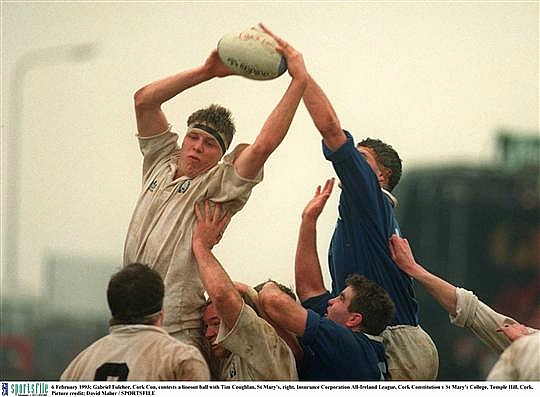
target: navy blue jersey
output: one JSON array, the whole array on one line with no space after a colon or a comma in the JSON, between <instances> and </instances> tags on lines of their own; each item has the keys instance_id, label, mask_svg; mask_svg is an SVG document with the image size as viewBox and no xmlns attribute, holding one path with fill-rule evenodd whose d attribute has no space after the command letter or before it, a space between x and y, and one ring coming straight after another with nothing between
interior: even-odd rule
<instances>
[{"instance_id":1,"label":"navy blue jersey","mask_svg":"<svg viewBox=\"0 0 540 397\"><path fill-rule=\"evenodd\" d=\"M304 352L304 356L300 373L300 380L311 381L383 381L388 379L386 362L383 344L380 340L375 340L361 332L355 332L324 317L330 296L328 292L322 295L308 299L302 305L309 310L304 335L299 340Z\"/></svg>"},{"instance_id":2,"label":"navy blue jersey","mask_svg":"<svg viewBox=\"0 0 540 397\"><path fill-rule=\"evenodd\" d=\"M396 316L391 324L418 325L418 303L415 296L412 279L398 268L392 259L389 249L389 237L399 230L390 200L382 191L375 174L363 156L356 148L349 132L344 131L348 140L339 148L333 152L323 143L323 151L326 158L331 161L341 183L341 191L339 203L339 217L332 238L329 251L329 264L332 281L332 295L336 296L346 287L345 280L351 274L358 273L377 283L386 290L396 305Z\"/></svg>"}]
</instances>

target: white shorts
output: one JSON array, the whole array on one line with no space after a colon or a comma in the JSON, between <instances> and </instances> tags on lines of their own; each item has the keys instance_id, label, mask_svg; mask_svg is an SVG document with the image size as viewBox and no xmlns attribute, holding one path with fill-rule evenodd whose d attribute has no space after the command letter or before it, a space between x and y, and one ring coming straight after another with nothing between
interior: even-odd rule
<instances>
[{"instance_id":1,"label":"white shorts","mask_svg":"<svg viewBox=\"0 0 540 397\"><path fill-rule=\"evenodd\" d=\"M385 348L388 370L392 380L399 381L409 380L416 381L427 381L436 380L438 374L439 360L437 348L429 335L419 326L400 325L395 326L388 326L381 334Z\"/></svg>"}]
</instances>

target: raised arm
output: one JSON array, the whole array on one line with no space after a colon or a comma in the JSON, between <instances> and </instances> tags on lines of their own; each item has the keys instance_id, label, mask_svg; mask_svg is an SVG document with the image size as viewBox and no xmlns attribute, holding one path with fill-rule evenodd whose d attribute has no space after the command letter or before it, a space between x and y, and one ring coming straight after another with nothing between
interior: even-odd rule
<instances>
[{"instance_id":1,"label":"raised arm","mask_svg":"<svg viewBox=\"0 0 540 397\"><path fill-rule=\"evenodd\" d=\"M326 292L319 261L316 244L316 222L332 191L334 183L333 178L326 181L324 187L318 186L315 194L303 211L295 262L295 276L296 292L301 302L305 301L311 297L318 296ZM259 294L259 301L265 313L274 324L298 336L302 336L305 330L307 318L307 310L282 291L272 282L267 282Z\"/></svg>"},{"instance_id":2,"label":"raised arm","mask_svg":"<svg viewBox=\"0 0 540 397\"><path fill-rule=\"evenodd\" d=\"M390 241L390 251L397 266L424 286L428 293L434 297L438 302L451 316L451 322L456 326L469 328L478 338L495 352L501 354L514 340L537 331L521 324L512 318L499 313L481 301L470 291L456 287L444 280L430 273L415 261L407 240L401 238L394 234Z\"/></svg>"},{"instance_id":3,"label":"raised arm","mask_svg":"<svg viewBox=\"0 0 540 397\"><path fill-rule=\"evenodd\" d=\"M303 101L316 127L322 136L325 143L331 150L335 150L345 143L346 137L341 127L339 119L334 109L326 95L321 88L309 74L306 88L304 92Z\"/></svg>"},{"instance_id":4,"label":"raised arm","mask_svg":"<svg viewBox=\"0 0 540 397\"><path fill-rule=\"evenodd\" d=\"M456 294L456 287L444 280L429 272L416 262L413 256L411 249L407 240L393 234L390 239L390 252L393 260L399 268L423 285L427 292L434 297L437 302L452 316L456 316L457 299Z\"/></svg>"},{"instance_id":5,"label":"raised arm","mask_svg":"<svg viewBox=\"0 0 540 397\"><path fill-rule=\"evenodd\" d=\"M317 245L316 226L317 220L323 209L332 191L335 180L333 178L326 181L324 187L318 186L314 196L303 210L296 252L295 263L295 277L296 291L301 302L303 302L311 297L320 295L326 291L324 284L320 263L317 251Z\"/></svg>"},{"instance_id":6,"label":"raised arm","mask_svg":"<svg viewBox=\"0 0 540 397\"><path fill-rule=\"evenodd\" d=\"M150 136L158 134L165 131L168 127L168 122L161 108L162 104L179 94L183 91L215 77L223 77L234 73L220 61L217 50L218 49L214 49L203 65L183 71L166 78L151 83L143 87L136 92L134 96L136 117L139 136Z\"/></svg>"},{"instance_id":7,"label":"raised arm","mask_svg":"<svg viewBox=\"0 0 540 397\"><path fill-rule=\"evenodd\" d=\"M305 89L306 85L307 74L302 55L286 42L282 39L274 34L261 24L260 27L267 33L274 37L278 44L276 48L286 59L288 67L288 71L292 79L284 95L269 116L263 126L255 141L242 152L235 161L235 167L238 174L242 177L249 179L254 178L259 172L268 158L285 138Z\"/></svg>"},{"instance_id":8,"label":"raised arm","mask_svg":"<svg viewBox=\"0 0 540 397\"><path fill-rule=\"evenodd\" d=\"M192 248L198 267L201 280L221 319L228 329L232 329L236 322L243 306L243 301L233 282L211 251L214 245L218 243L221 238L222 233L230 219L228 213L221 217L221 204L217 203L212 214L208 201L204 201L203 209L199 208L199 204L195 205L195 212L198 222L194 229L192 239Z\"/></svg>"},{"instance_id":9,"label":"raised arm","mask_svg":"<svg viewBox=\"0 0 540 397\"><path fill-rule=\"evenodd\" d=\"M305 330L307 318L307 310L285 293L273 282L267 282L263 287L259 294L259 301L265 314L270 320L273 325L292 333L297 336L302 336ZM298 359L298 351L295 355Z\"/></svg>"}]
</instances>

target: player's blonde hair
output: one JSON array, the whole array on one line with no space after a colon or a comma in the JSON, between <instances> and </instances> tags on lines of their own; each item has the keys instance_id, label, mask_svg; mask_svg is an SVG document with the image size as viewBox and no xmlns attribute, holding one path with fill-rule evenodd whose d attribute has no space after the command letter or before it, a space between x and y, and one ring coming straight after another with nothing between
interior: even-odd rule
<instances>
[{"instance_id":1,"label":"player's blonde hair","mask_svg":"<svg viewBox=\"0 0 540 397\"><path fill-rule=\"evenodd\" d=\"M223 141L224 145L224 151L229 147L236 130L234 122L230 110L222 106L215 104L213 104L205 108L200 109L191 114L188 119L187 122L188 127L192 127L198 125L206 126L218 133Z\"/></svg>"}]
</instances>

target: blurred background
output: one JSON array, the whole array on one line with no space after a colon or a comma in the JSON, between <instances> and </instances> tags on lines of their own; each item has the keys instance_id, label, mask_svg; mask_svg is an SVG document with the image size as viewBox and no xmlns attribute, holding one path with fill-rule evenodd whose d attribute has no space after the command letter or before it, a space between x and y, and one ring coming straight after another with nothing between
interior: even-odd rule
<instances>
[{"instance_id":1,"label":"blurred background","mask_svg":"<svg viewBox=\"0 0 540 397\"><path fill-rule=\"evenodd\" d=\"M404 161L404 177L395 192L400 201L396 213L419 262L451 282L469 289L495 308L531 326L540 327L539 22L538 2L254 2L1 2L1 129L1 246L0 379L55 380L78 352L107 332L108 313L105 296L108 279L121 266L125 233L140 189L141 158L135 137L133 93L146 83L201 64L225 32L242 30L262 21L303 53L308 70L325 90L345 127L358 139L374 136L392 144ZM300 213L318 185L335 174L321 154L320 138L302 104L286 139L266 164L265 179L255 190L245 208L235 216L215 253L235 280L256 284L270 277L293 287L293 263ZM189 113L215 102L230 108L235 117L238 131L233 143L252 142L290 81L287 73L274 81L252 81L236 76L207 82L166 103L163 108L177 131L182 135ZM450 326L446 313L418 286L422 323L435 340L441 357L440 380L484 379L495 358L469 331ZM337 190L319 220L318 245L327 283L326 252L337 214Z\"/></svg>"}]
</instances>

